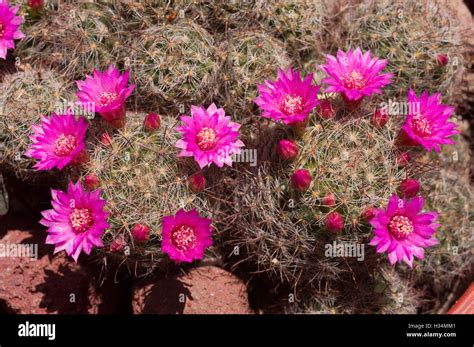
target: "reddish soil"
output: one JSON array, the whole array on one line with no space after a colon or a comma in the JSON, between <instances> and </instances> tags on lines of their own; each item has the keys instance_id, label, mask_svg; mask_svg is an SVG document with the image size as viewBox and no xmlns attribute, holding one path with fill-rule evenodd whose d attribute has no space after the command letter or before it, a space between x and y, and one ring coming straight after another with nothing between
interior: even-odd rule
<instances>
[{"instance_id":1,"label":"reddish soil","mask_svg":"<svg viewBox=\"0 0 474 347\"><path fill-rule=\"evenodd\" d=\"M123 304L123 298L129 298L128 292L124 295L123 288L106 280L103 285L99 286L96 277L98 271L75 263L66 257L64 252L53 256L54 247L44 244L46 234L43 229L32 220L11 215L0 217L0 244L6 245L19 244L38 244L38 260L27 257L0 257L0 312L7 313L37 314L56 313L118 313L123 312L128 303Z\"/></svg>"},{"instance_id":2,"label":"reddish soil","mask_svg":"<svg viewBox=\"0 0 474 347\"><path fill-rule=\"evenodd\" d=\"M243 282L234 275L218 267L208 266L196 268L185 274L173 278L151 279L137 282L133 290L132 303L133 313L138 314L144 313L163 314L247 314L251 312L248 302L246 287Z\"/></svg>"}]
</instances>

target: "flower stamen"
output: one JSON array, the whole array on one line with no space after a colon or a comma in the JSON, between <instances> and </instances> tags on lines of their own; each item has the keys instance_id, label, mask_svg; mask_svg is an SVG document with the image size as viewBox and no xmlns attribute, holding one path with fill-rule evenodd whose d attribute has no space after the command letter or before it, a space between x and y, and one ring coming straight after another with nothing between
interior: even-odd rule
<instances>
[{"instance_id":1,"label":"flower stamen","mask_svg":"<svg viewBox=\"0 0 474 347\"><path fill-rule=\"evenodd\" d=\"M423 137L428 136L432 134L432 130L429 122L426 117L420 114L415 115L412 120L413 130L417 136Z\"/></svg>"},{"instance_id":2,"label":"flower stamen","mask_svg":"<svg viewBox=\"0 0 474 347\"><path fill-rule=\"evenodd\" d=\"M62 134L55 140L54 147L54 152L57 156L62 157L69 155L77 146L77 140L76 136L68 134Z\"/></svg>"},{"instance_id":3,"label":"flower stamen","mask_svg":"<svg viewBox=\"0 0 474 347\"><path fill-rule=\"evenodd\" d=\"M196 137L197 137L197 144L200 149L204 151L210 150L213 149L216 144L218 140L218 137L216 133L213 128L203 127L199 132Z\"/></svg>"},{"instance_id":4,"label":"flower stamen","mask_svg":"<svg viewBox=\"0 0 474 347\"><path fill-rule=\"evenodd\" d=\"M367 83L366 79L357 71L353 70L351 72L346 74L345 76L341 77L341 81L344 86L349 89L354 89L359 90L364 89Z\"/></svg>"},{"instance_id":5,"label":"flower stamen","mask_svg":"<svg viewBox=\"0 0 474 347\"><path fill-rule=\"evenodd\" d=\"M196 246L197 238L194 229L186 225L182 225L177 228L171 232L171 241L176 248L182 251L187 251L192 249Z\"/></svg>"},{"instance_id":6,"label":"flower stamen","mask_svg":"<svg viewBox=\"0 0 474 347\"><path fill-rule=\"evenodd\" d=\"M302 97L294 94L285 94L281 102L281 111L285 113L287 115L291 115L301 113L304 109L303 101Z\"/></svg>"},{"instance_id":7,"label":"flower stamen","mask_svg":"<svg viewBox=\"0 0 474 347\"><path fill-rule=\"evenodd\" d=\"M412 221L407 217L402 215L395 215L391 220L388 227L390 232L397 240L404 239L410 235L413 231L414 229Z\"/></svg>"},{"instance_id":8,"label":"flower stamen","mask_svg":"<svg viewBox=\"0 0 474 347\"><path fill-rule=\"evenodd\" d=\"M86 208L84 209L74 209L71 214L70 216L70 220L73 231L77 233L84 232L87 230L92 226L93 222L92 214L90 210Z\"/></svg>"},{"instance_id":9,"label":"flower stamen","mask_svg":"<svg viewBox=\"0 0 474 347\"><path fill-rule=\"evenodd\" d=\"M105 107L109 106L110 105L118 99L118 96L116 92L102 92L100 95L100 106Z\"/></svg>"}]
</instances>

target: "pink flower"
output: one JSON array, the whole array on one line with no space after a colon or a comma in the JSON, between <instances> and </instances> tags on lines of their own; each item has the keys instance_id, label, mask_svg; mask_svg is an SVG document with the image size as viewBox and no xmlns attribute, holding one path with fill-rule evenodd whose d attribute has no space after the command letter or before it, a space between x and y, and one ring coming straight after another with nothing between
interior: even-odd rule
<instances>
[{"instance_id":1,"label":"pink flower","mask_svg":"<svg viewBox=\"0 0 474 347\"><path fill-rule=\"evenodd\" d=\"M396 262L405 261L411 268L413 265L413 255L420 259L424 259L424 248L438 244L438 240L433 235L435 231L440 225L435 222L438 216L437 212L427 212L421 213L424 203L423 197L419 196L409 200L401 199L394 193L389 200L386 210L382 209L376 209L376 215L370 222L374 229L374 236L369 244L376 247L377 253L388 252L389 261L392 265Z\"/></svg>"},{"instance_id":2,"label":"pink flower","mask_svg":"<svg viewBox=\"0 0 474 347\"><path fill-rule=\"evenodd\" d=\"M150 229L147 225L139 224L137 224L132 228L131 233L136 242L144 242L148 240L149 239Z\"/></svg>"},{"instance_id":3,"label":"pink flower","mask_svg":"<svg viewBox=\"0 0 474 347\"><path fill-rule=\"evenodd\" d=\"M129 71L122 74L111 64L107 71L101 72L95 69L92 76L86 75L85 81L76 81L79 90L76 94L79 100L83 103L93 103L95 111L99 113L106 121L117 127L123 127L125 120L125 101L131 94L136 85L131 85L127 87L129 76Z\"/></svg>"},{"instance_id":4,"label":"pink flower","mask_svg":"<svg viewBox=\"0 0 474 347\"><path fill-rule=\"evenodd\" d=\"M92 192L84 191L79 182L74 185L71 181L68 186L67 192L52 189L52 202L53 209L47 210L42 212L41 224L48 227L48 235L46 239L46 243L55 245L55 253L64 250L77 262L78 257L82 251L89 255L93 246L98 247L103 247L103 243L101 239L105 229L110 227L107 221L109 213L104 209L106 201L100 198L101 190L96 190Z\"/></svg>"},{"instance_id":5,"label":"pink flower","mask_svg":"<svg viewBox=\"0 0 474 347\"><path fill-rule=\"evenodd\" d=\"M300 192L305 192L310 186L311 185L312 177L308 170L304 169L299 169L294 172L291 177L291 182L294 189Z\"/></svg>"},{"instance_id":6,"label":"pink flower","mask_svg":"<svg viewBox=\"0 0 474 347\"><path fill-rule=\"evenodd\" d=\"M284 140L280 140L277 147L277 151L280 157L284 160L293 161L298 155L299 151L298 146L293 140L289 140L283 139Z\"/></svg>"},{"instance_id":7,"label":"pink flower","mask_svg":"<svg viewBox=\"0 0 474 347\"><path fill-rule=\"evenodd\" d=\"M411 88L408 93L408 104L415 107L409 107L409 112L403 125L400 133L399 140L402 144L409 145L421 145L428 151L435 149L436 152L440 152L440 145L447 144L453 144L456 142L448 138L460 132L455 129L457 124L447 121L452 114L453 114L455 107L441 104L441 93L436 93L430 96L425 90L418 98Z\"/></svg>"},{"instance_id":8,"label":"pink flower","mask_svg":"<svg viewBox=\"0 0 474 347\"><path fill-rule=\"evenodd\" d=\"M401 183L398 188L399 193L404 197L406 198L410 198L415 196L416 195L417 195L420 190L421 186L418 180L414 179L406 179L401 182Z\"/></svg>"},{"instance_id":9,"label":"pink flower","mask_svg":"<svg viewBox=\"0 0 474 347\"><path fill-rule=\"evenodd\" d=\"M274 82L266 80L265 84L257 85L260 95L255 99L255 103L263 110L262 116L266 118L270 118L276 121L280 120L286 124L290 124L296 121L303 121L311 111L319 102L317 96L320 86L312 86L313 74L308 74L303 81L299 72L294 71L290 68L285 72L279 68L278 79Z\"/></svg>"},{"instance_id":10,"label":"pink flower","mask_svg":"<svg viewBox=\"0 0 474 347\"><path fill-rule=\"evenodd\" d=\"M25 36L20 30L19 28L24 21L24 18L20 16L16 16L20 6L16 5L10 8L9 1L7 0L0 0L0 58L6 59L7 51L9 49L14 49L15 47L14 40L24 38Z\"/></svg>"},{"instance_id":11,"label":"pink flower","mask_svg":"<svg viewBox=\"0 0 474 347\"><path fill-rule=\"evenodd\" d=\"M33 133L30 137L32 143L24 155L39 160L34 167L38 170L49 170L56 167L61 171L67 164L76 164L84 157L85 151L85 145L84 140L88 125L81 116L76 122L75 116L71 114L63 115L58 115L53 113L50 118L43 116L41 118L41 124L32 126Z\"/></svg>"},{"instance_id":12,"label":"pink flower","mask_svg":"<svg viewBox=\"0 0 474 347\"><path fill-rule=\"evenodd\" d=\"M173 216L164 216L162 222L162 250L172 259L178 262L191 262L196 259L203 259L205 249L212 245L212 235L211 220L207 218L201 218L196 210L192 210L188 212L181 209Z\"/></svg>"},{"instance_id":13,"label":"pink flower","mask_svg":"<svg viewBox=\"0 0 474 347\"><path fill-rule=\"evenodd\" d=\"M390 83L393 74L389 73L382 74L380 73L386 65L387 61L376 57L372 58L370 50L364 53L358 48L353 51L348 49L347 53L339 49L337 54L337 58L331 55L326 55L326 64L319 67L330 76L321 82L330 86L325 91L329 93L334 92L342 93L346 98L351 101L359 100L365 96L382 93L381 89L386 85Z\"/></svg>"},{"instance_id":14,"label":"pink flower","mask_svg":"<svg viewBox=\"0 0 474 347\"><path fill-rule=\"evenodd\" d=\"M344 218L337 212L332 212L327 215L325 225L328 230L332 232L340 232L344 227Z\"/></svg>"},{"instance_id":15,"label":"pink flower","mask_svg":"<svg viewBox=\"0 0 474 347\"><path fill-rule=\"evenodd\" d=\"M185 116L180 117L183 124L175 129L183 134L183 138L177 141L176 147L182 149L178 157L184 157L192 156L201 168L209 166L213 163L219 167L223 167L224 164L232 166L232 155L240 153L240 147L244 146L243 142L238 139L240 125L230 121L230 117L225 115L224 109L218 107L213 103L206 109L203 107L191 106L191 117Z\"/></svg>"}]
</instances>

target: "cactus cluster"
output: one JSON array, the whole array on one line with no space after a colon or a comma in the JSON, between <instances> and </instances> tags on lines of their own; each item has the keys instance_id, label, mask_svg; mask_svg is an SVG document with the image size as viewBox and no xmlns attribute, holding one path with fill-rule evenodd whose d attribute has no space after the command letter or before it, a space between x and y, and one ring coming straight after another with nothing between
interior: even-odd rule
<instances>
[{"instance_id":1,"label":"cactus cluster","mask_svg":"<svg viewBox=\"0 0 474 347\"><path fill-rule=\"evenodd\" d=\"M136 276L171 267L177 256L188 263L204 257L203 253L184 254L200 240L207 256L214 253L229 267L250 277L263 274L284 299L276 303L279 313L406 313L446 311L436 300L472 271L472 192L469 168L471 155L466 141L447 121L463 62L460 51L460 35L447 14L428 2L358 1L342 6L325 1L206 1L186 0L48 5L37 19L30 18L22 28L28 36L17 43L15 73L5 73L0 84L0 165L26 180L36 176L32 160L23 155L34 141L53 146L57 162L85 143L84 160L73 170L63 170L55 184L68 192L53 192L53 210L44 211L42 223L48 227L48 240L59 248L64 246L56 221L66 210L73 237L92 228L94 233L89 240L64 250L77 261L79 255L94 250L108 262L126 264ZM409 199L421 191L426 201L423 211L439 211L438 246L423 253L430 244L413 244L411 259L391 254L374 240L377 228L376 212L388 210L387 201L403 195ZM433 112L410 126L431 143L403 143L401 128L408 115L381 114L381 105L392 99L404 98L411 87L416 93L441 91L444 98L428 106ZM35 140L30 126L40 123L40 115L62 114L75 99L94 104L96 116L80 120L82 129L87 128L87 137L74 137L74 133L55 133L59 138ZM399 239L414 231L414 224L402 218L384 228ZM236 160L231 153L216 155L218 147L256 154L256 162ZM358 255L335 254L337 247L358 246ZM65 195L88 205L66 207ZM164 247L163 234L171 240L175 258ZM171 225L178 214L190 225ZM448 116L435 124L433 111ZM101 217L94 226L92 210ZM422 150L436 149L443 144L440 154ZM395 269L386 264L404 260ZM425 260L412 260L422 252ZM288 67L299 68L307 78ZM433 217L428 213L419 219Z\"/></svg>"},{"instance_id":2,"label":"cactus cluster","mask_svg":"<svg viewBox=\"0 0 474 347\"><path fill-rule=\"evenodd\" d=\"M337 211L344 217L344 223L347 229L360 230L362 225L367 225L362 216L365 209L369 207L380 206L397 188L403 179L408 176L407 169L398 165L397 158L400 152L394 145L398 121L392 120L381 129L376 129L371 122L372 111L367 110L366 115L358 116L341 121L327 120L319 120L310 125L300 141L302 143L299 157L293 164L295 169L302 168L306 169L311 173L313 180L311 189L300 197L299 203L301 207L302 218L315 221L320 227L324 227L328 212Z\"/></svg>"},{"instance_id":3,"label":"cactus cluster","mask_svg":"<svg viewBox=\"0 0 474 347\"><path fill-rule=\"evenodd\" d=\"M123 34L121 26L123 22L118 15L107 4L99 3L83 3L78 5L61 4L58 9L45 9L46 13L37 21L26 27L25 33L27 37L19 43L16 53L18 59L23 63L28 63L40 66L58 69L64 74L73 78L81 78L86 74L91 74L94 68L104 68L111 62L118 59L118 48L124 43L119 40Z\"/></svg>"},{"instance_id":4,"label":"cactus cluster","mask_svg":"<svg viewBox=\"0 0 474 347\"><path fill-rule=\"evenodd\" d=\"M92 184L93 189L100 187L110 213L109 221L110 227L104 237L104 252L115 259L126 260L130 268L151 272L164 257L161 251L161 222L163 216L174 214L179 208L194 209L205 215L210 213L208 205L202 195L193 193L188 184L188 178L193 172L194 167L190 166L188 162L175 160L177 150L174 146L177 136L173 128L177 122L171 118L163 118L160 128L155 131L148 131L143 124L146 114L134 113L128 115L128 121L124 128L114 133L109 133L109 141L104 143L102 133L98 133L96 139L91 140L94 144L90 154L90 161L85 165L81 179L85 186ZM150 229L144 237L135 237L131 231L137 225L145 226Z\"/></svg>"},{"instance_id":5,"label":"cactus cluster","mask_svg":"<svg viewBox=\"0 0 474 347\"><path fill-rule=\"evenodd\" d=\"M124 65L131 68L133 72L132 78L138 85L138 98L142 103L153 104L164 110L171 108L175 113L184 113L183 107L191 103L208 103L216 91L215 82L218 65L217 60L217 53L212 36L204 29L196 24L189 22L179 22L172 24L158 24L145 29L139 32L140 40L130 34L129 39L124 47L127 51L124 60Z\"/></svg>"},{"instance_id":6,"label":"cactus cluster","mask_svg":"<svg viewBox=\"0 0 474 347\"><path fill-rule=\"evenodd\" d=\"M6 76L0 86L0 162L3 168L11 170L20 178L33 178L35 171L32 167L35 161L23 155L30 143L31 126L39 121L41 114L49 114L60 109L68 107L69 102L73 101L72 94L67 82L63 78L61 74L49 69L26 69Z\"/></svg>"},{"instance_id":7,"label":"cactus cluster","mask_svg":"<svg viewBox=\"0 0 474 347\"><path fill-rule=\"evenodd\" d=\"M340 26L341 35L345 37L345 48L358 47L371 50L374 54L388 59L388 69L397 71L394 83L385 90L385 95L395 98L404 93L409 87L432 92L438 91L447 94L455 95L454 91L450 88L463 68L463 57L460 47L463 34L457 28L453 17L446 8L442 8L435 3L414 0L395 2L387 1L365 1L353 6L346 11Z\"/></svg>"},{"instance_id":8,"label":"cactus cluster","mask_svg":"<svg viewBox=\"0 0 474 347\"><path fill-rule=\"evenodd\" d=\"M262 32L258 31L235 31L230 39L223 43L222 51L224 55L223 68L221 72L221 83L219 95L222 104L229 110L235 119L248 121L256 112L256 107L253 101L257 95L256 83L261 83L265 78L269 78L273 74L276 66L285 68L291 64L291 60L287 53L285 43Z\"/></svg>"}]
</instances>

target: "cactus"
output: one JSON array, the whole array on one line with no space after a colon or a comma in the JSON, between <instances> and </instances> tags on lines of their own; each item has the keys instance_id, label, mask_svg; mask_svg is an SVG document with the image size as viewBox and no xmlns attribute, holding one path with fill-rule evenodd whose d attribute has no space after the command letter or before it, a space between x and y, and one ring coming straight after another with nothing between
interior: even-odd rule
<instances>
[{"instance_id":1,"label":"cactus","mask_svg":"<svg viewBox=\"0 0 474 347\"><path fill-rule=\"evenodd\" d=\"M221 104L230 111L233 119L242 120L250 118L257 113L256 108L253 101L257 95L256 83L263 83L265 79L271 79L276 67L287 68L291 62L286 52L284 43L261 32L248 31L246 32L234 32L233 36L224 44L222 49L225 53L225 60L221 74L223 81L219 95Z\"/></svg>"},{"instance_id":2,"label":"cactus","mask_svg":"<svg viewBox=\"0 0 474 347\"><path fill-rule=\"evenodd\" d=\"M435 297L442 297L441 303L448 299L448 293L456 290L456 283L472 276L472 226L474 222L474 214L472 210L472 204L474 193L470 184L470 164L471 156L468 142L461 135L457 135L457 145L443 148L439 160L438 170L434 171L425 182L426 188L430 193L426 195L427 204L431 209L440 211L440 227L437 233L440 245L426 256L423 266L417 269L416 280L420 285L435 293ZM449 307L436 305L436 302L431 302L425 309L430 312L440 312L445 313ZM466 122L459 124L460 128L466 130Z\"/></svg>"},{"instance_id":3,"label":"cactus","mask_svg":"<svg viewBox=\"0 0 474 347\"><path fill-rule=\"evenodd\" d=\"M29 69L6 76L0 86L0 161L2 166L13 171L20 178L33 178L36 171L32 168L34 160L23 156L30 142L31 125L38 123L41 114L49 115L51 112L66 108L73 99L70 90L60 74L54 71L45 69L38 70Z\"/></svg>"},{"instance_id":4,"label":"cactus","mask_svg":"<svg viewBox=\"0 0 474 347\"><path fill-rule=\"evenodd\" d=\"M287 43L289 48L290 54L296 60L308 58L317 55L332 41L326 37L332 32L327 28L330 24L328 21L329 17L333 11L333 5L323 0L314 1L304 0L288 0L286 1L271 1L267 3L266 7L263 11L263 22L265 27L277 37Z\"/></svg>"},{"instance_id":5,"label":"cactus","mask_svg":"<svg viewBox=\"0 0 474 347\"><path fill-rule=\"evenodd\" d=\"M441 9L436 3L411 0L402 2L382 1L364 1L345 12L345 16L341 21L340 30L345 32L340 34L345 38L346 48L360 47L364 49L370 49L375 55L388 59L387 69L396 73L393 83L385 89L385 94L390 97L404 96L407 89L411 86L417 90L440 91L445 95L454 92L453 84L462 69L463 61L460 45L461 33L457 30L452 18L445 8ZM438 54L443 54L449 57L449 63L445 66L438 66L436 58Z\"/></svg>"},{"instance_id":6,"label":"cactus","mask_svg":"<svg viewBox=\"0 0 474 347\"><path fill-rule=\"evenodd\" d=\"M130 36L126 47L131 46L131 52L125 59L125 66L129 65L133 69L132 78L137 84L137 95L140 102L156 105L163 109L171 109L176 113L184 113L184 107L192 103L197 104L207 104L215 93L213 83L216 77L217 65L217 54L212 37L201 27L192 23L177 23L172 25L168 24L153 26L140 32L139 40L135 35Z\"/></svg>"},{"instance_id":7,"label":"cactus","mask_svg":"<svg viewBox=\"0 0 474 347\"><path fill-rule=\"evenodd\" d=\"M398 152L394 145L394 139L400 126L399 122L395 119L391 119L387 125L377 130L370 122L370 107L368 107L364 117L357 116L339 120L323 120L315 122L309 126L300 141L301 147L299 158L293 163L293 170L301 168L307 169L313 177L313 183L311 189L300 197L300 207L301 218L314 221L319 227L323 228L328 212L337 211L344 217L346 229L361 230L365 224L361 219L361 215L368 206L381 206L396 189L400 183L408 174L407 169L399 167L396 160ZM326 206L323 200L328 194L332 194L336 200L334 206Z\"/></svg>"},{"instance_id":8,"label":"cactus","mask_svg":"<svg viewBox=\"0 0 474 347\"><path fill-rule=\"evenodd\" d=\"M91 74L94 68L102 69L117 60L118 54L120 27L120 18L109 6L99 3L84 3L76 6L68 5L62 5L55 9L47 9L45 14L34 24L26 28L25 32L27 36L24 40L20 41L16 52L21 61L32 64L57 68L72 79L83 79L86 74Z\"/></svg>"},{"instance_id":9,"label":"cactus","mask_svg":"<svg viewBox=\"0 0 474 347\"><path fill-rule=\"evenodd\" d=\"M178 209L183 208L187 210L194 208L203 215L210 214L206 200L202 194L194 194L188 186L187 178L193 171L186 161L177 161L177 150L174 145L178 137L173 128L176 122L171 118L163 117L160 129L154 132L146 131L143 126L144 113L129 114L126 126L111 136L110 145L105 145L99 141L95 141L95 146L91 152L91 159L83 174L82 179L88 175L94 175L98 178L100 187L107 202L107 207L110 212L109 222L111 227L104 236L105 249L101 250L103 255L127 264L136 269L137 273L152 271L156 267L166 263L166 257L161 253L160 242L161 221L163 216L175 214ZM131 232L136 224L141 224L150 228L150 240L143 243L135 240ZM118 239L123 241L122 246L114 249Z\"/></svg>"}]
</instances>

